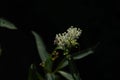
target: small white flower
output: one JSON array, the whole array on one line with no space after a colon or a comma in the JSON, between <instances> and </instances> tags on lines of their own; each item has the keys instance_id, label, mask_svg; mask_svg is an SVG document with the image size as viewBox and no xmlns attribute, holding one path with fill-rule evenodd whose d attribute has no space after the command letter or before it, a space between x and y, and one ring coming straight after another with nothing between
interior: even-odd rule
<instances>
[{"instance_id":1,"label":"small white flower","mask_svg":"<svg viewBox=\"0 0 120 80\"><path fill-rule=\"evenodd\" d=\"M68 31L61 34L59 33L58 35L57 33L54 41L55 44L57 44L57 46L63 49L66 47L68 48L72 46L76 46L78 44L77 40L81 34L82 32L83 31L79 28L76 28L75 26L75 28L72 26L66 30Z\"/></svg>"}]
</instances>

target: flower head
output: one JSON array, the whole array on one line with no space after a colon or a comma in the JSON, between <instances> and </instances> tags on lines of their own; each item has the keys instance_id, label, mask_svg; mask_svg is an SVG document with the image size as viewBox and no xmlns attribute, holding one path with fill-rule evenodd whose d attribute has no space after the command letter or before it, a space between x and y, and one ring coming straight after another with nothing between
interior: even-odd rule
<instances>
[{"instance_id":1,"label":"flower head","mask_svg":"<svg viewBox=\"0 0 120 80\"><path fill-rule=\"evenodd\" d=\"M54 42L59 48L63 49L67 47L68 48L75 46L78 44L77 40L81 34L82 32L83 31L79 28L77 28L72 26L66 30L68 31L61 34L59 33L60 34L56 34L56 36Z\"/></svg>"}]
</instances>

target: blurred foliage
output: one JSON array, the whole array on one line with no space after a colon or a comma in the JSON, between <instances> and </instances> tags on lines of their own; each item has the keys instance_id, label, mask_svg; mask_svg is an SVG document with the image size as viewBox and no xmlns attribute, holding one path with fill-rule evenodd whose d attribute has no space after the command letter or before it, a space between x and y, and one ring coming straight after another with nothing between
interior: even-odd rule
<instances>
[{"instance_id":1,"label":"blurred foliage","mask_svg":"<svg viewBox=\"0 0 120 80\"><path fill-rule=\"evenodd\" d=\"M17 28L15 25L8 21L4 19L0 18L0 27L4 27L10 29L16 30Z\"/></svg>"},{"instance_id":2,"label":"blurred foliage","mask_svg":"<svg viewBox=\"0 0 120 80\"><path fill-rule=\"evenodd\" d=\"M36 44L39 56L42 62L40 63L40 67L42 67L42 68L44 72L45 73L42 73L38 72L38 71L35 64L33 62L31 65L29 69L28 80L61 80L63 78L67 80L82 80L79 74L79 70L78 70L74 61L77 60L79 60L89 55L94 53L94 51L98 44L97 44L94 46L84 50L80 51L79 50L74 52L75 51L69 52L68 50L64 49L64 50L58 47L55 48L52 53L48 53L46 50L46 46L45 46L43 41L41 37L34 31L32 31L33 36L34 35L36 42ZM0 19L0 27L4 27L10 29L16 30L18 28L15 25L8 21L4 19ZM2 50L1 48L1 44L0 46L0 56L1 54ZM61 54L68 53L65 55L60 56L61 52L63 53ZM64 68L66 68L67 66L69 70L64 70ZM44 74L46 75L43 75Z\"/></svg>"},{"instance_id":3,"label":"blurred foliage","mask_svg":"<svg viewBox=\"0 0 120 80\"><path fill-rule=\"evenodd\" d=\"M56 49L52 51L54 52L50 54L45 51L46 49L45 45L43 45L43 43L42 39L36 32L32 31L32 32L35 37L36 41L36 46L37 46L40 57L40 58L42 61L40 64L41 67L42 65L45 74L47 75L41 77L45 80L59 80L60 76L62 76L67 80L83 80L80 78L79 71L78 69L77 69L75 64L74 63L75 60L78 60L83 58L91 54L93 54L95 49L99 43L92 47L84 50L75 52L71 52L72 54L65 55L64 57L64 55L61 57L59 54L61 49L62 53L64 53L64 49L62 52L62 49L58 47L54 48ZM64 70L65 67L68 67L69 70ZM43 73L39 73L40 76L40 74L42 75ZM59 58L60 56L61 58ZM30 78L29 80L31 80ZM57 66L54 66L55 65Z\"/></svg>"}]
</instances>

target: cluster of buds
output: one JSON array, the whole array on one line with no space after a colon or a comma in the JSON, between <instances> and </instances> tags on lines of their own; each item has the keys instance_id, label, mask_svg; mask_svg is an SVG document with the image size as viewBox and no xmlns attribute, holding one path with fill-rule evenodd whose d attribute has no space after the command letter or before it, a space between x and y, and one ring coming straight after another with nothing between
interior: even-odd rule
<instances>
[{"instance_id":1,"label":"cluster of buds","mask_svg":"<svg viewBox=\"0 0 120 80\"><path fill-rule=\"evenodd\" d=\"M83 31L79 28L77 28L72 26L66 30L68 31L61 34L59 33L58 35L57 33L54 41L54 45L55 43L59 48L63 49L68 48L75 46L79 44L77 41L77 40L81 34L82 32Z\"/></svg>"}]
</instances>

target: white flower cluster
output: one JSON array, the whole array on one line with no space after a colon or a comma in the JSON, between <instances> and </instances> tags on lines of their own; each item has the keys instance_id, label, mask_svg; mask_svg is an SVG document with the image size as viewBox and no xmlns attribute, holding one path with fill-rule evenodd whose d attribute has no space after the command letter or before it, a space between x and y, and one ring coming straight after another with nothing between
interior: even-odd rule
<instances>
[{"instance_id":1,"label":"white flower cluster","mask_svg":"<svg viewBox=\"0 0 120 80\"><path fill-rule=\"evenodd\" d=\"M81 34L82 32L83 31L79 28L77 28L72 26L66 30L68 31L61 34L59 33L60 34L56 34L56 39L55 37L54 43L58 45L58 47L62 48L63 50L66 46L68 48L74 46L76 46L78 44L77 40Z\"/></svg>"}]
</instances>

